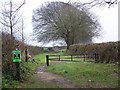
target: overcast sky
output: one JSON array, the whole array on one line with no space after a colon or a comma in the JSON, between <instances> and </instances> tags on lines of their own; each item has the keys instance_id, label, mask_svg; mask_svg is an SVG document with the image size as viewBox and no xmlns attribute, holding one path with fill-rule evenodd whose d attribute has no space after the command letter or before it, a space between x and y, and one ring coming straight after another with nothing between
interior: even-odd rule
<instances>
[{"instance_id":1,"label":"overcast sky","mask_svg":"<svg viewBox=\"0 0 120 90\"><path fill-rule=\"evenodd\" d=\"M96 43L99 43L113 41L117 41L118 39L118 5L115 5L115 6L111 8L105 7L104 8L100 7L99 8L95 7L90 10L95 13L98 17L98 19L102 27L101 37L100 37L96 39L94 39L95 44ZM23 17L24 15L25 23L25 35L27 36L28 40L27 40L28 42L27 43L34 45L42 45L35 42L31 41L30 40L30 36L31 38L30 34L32 33L32 15L33 15L32 11L36 9L39 6L43 4L45 3L43 2L52 1L62 1L67 2L70 0L26 0L26 4L22 7L22 12L24 13ZM15 1L17 4L18 2L19 1L21 2L22 0L12 0ZM53 44L47 44L50 46ZM43 45L46 46L48 45ZM10 0L6 0L8 1ZM76 0L72 0L74 1Z\"/></svg>"}]
</instances>

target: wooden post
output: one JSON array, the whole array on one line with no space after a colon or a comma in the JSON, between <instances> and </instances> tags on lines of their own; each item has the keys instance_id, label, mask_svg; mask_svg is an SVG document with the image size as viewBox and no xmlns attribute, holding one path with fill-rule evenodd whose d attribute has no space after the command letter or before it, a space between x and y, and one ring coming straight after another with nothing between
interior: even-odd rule
<instances>
[{"instance_id":1,"label":"wooden post","mask_svg":"<svg viewBox=\"0 0 120 90\"><path fill-rule=\"evenodd\" d=\"M85 61L85 57L86 55L84 53L84 63Z\"/></svg>"},{"instance_id":2,"label":"wooden post","mask_svg":"<svg viewBox=\"0 0 120 90\"><path fill-rule=\"evenodd\" d=\"M17 71L16 72L16 76L15 76L18 81L20 81L20 63L18 62L15 63Z\"/></svg>"},{"instance_id":3,"label":"wooden post","mask_svg":"<svg viewBox=\"0 0 120 90\"><path fill-rule=\"evenodd\" d=\"M97 63L99 58L98 53L95 53L95 63Z\"/></svg>"},{"instance_id":4,"label":"wooden post","mask_svg":"<svg viewBox=\"0 0 120 90\"><path fill-rule=\"evenodd\" d=\"M49 66L49 57L50 56L46 55L46 65Z\"/></svg>"},{"instance_id":5,"label":"wooden post","mask_svg":"<svg viewBox=\"0 0 120 90\"><path fill-rule=\"evenodd\" d=\"M95 63L96 61L96 52L94 55Z\"/></svg>"},{"instance_id":6,"label":"wooden post","mask_svg":"<svg viewBox=\"0 0 120 90\"><path fill-rule=\"evenodd\" d=\"M73 58L71 54L71 61L73 61Z\"/></svg>"},{"instance_id":7,"label":"wooden post","mask_svg":"<svg viewBox=\"0 0 120 90\"><path fill-rule=\"evenodd\" d=\"M28 56L27 53L28 55L27 49L27 45L25 48L25 61L28 62Z\"/></svg>"},{"instance_id":8,"label":"wooden post","mask_svg":"<svg viewBox=\"0 0 120 90\"><path fill-rule=\"evenodd\" d=\"M95 54L94 58L95 56L95 63L97 63L97 59L96 54L95 52L94 56Z\"/></svg>"},{"instance_id":9,"label":"wooden post","mask_svg":"<svg viewBox=\"0 0 120 90\"><path fill-rule=\"evenodd\" d=\"M59 56L59 62L60 60L60 54Z\"/></svg>"},{"instance_id":10,"label":"wooden post","mask_svg":"<svg viewBox=\"0 0 120 90\"><path fill-rule=\"evenodd\" d=\"M20 81L20 63L19 62L15 62L16 72L15 79L19 81ZM18 45L17 43L16 48L16 50L19 50Z\"/></svg>"}]
</instances>

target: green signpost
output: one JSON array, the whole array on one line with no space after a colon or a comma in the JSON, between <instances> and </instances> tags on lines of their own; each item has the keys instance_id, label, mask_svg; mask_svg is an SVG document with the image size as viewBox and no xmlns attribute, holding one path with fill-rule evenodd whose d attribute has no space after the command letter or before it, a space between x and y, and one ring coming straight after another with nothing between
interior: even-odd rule
<instances>
[{"instance_id":1,"label":"green signpost","mask_svg":"<svg viewBox=\"0 0 120 90\"><path fill-rule=\"evenodd\" d=\"M14 50L13 53L13 62L21 62L21 51L19 50Z\"/></svg>"}]
</instances>

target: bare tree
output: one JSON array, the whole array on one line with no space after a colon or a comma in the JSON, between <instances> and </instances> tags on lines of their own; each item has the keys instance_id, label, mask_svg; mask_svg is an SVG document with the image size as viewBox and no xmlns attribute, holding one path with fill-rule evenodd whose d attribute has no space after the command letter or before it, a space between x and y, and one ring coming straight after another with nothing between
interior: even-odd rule
<instances>
[{"instance_id":1,"label":"bare tree","mask_svg":"<svg viewBox=\"0 0 120 90\"><path fill-rule=\"evenodd\" d=\"M1 8L3 8L1 11L3 12L0 12L1 16L0 14L0 22L3 26L4 30L6 28L8 30L10 30L11 38L13 35L13 29L16 29L14 28L15 26L18 22L20 18L20 15L19 17L18 12L23 5L25 4L25 0L24 1L21 5L17 6L16 4L13 4L12 0L10 0L10 3L3 4L5 5Z\"/></svg>"},{"instance_id":2,"label":"bare tree","mask_svg":"<svg viewBox=\"0 0 120 90\"><path fill-rule=\"evenodd\" d=\"M18 49L18 45L15 45L19 43L15 40L14 33L16 32L15 29L18 23L20 18L21 18L18 14L19 11L21 7L25 4L25 0L24 1L21 5L17 6L19 5L13 4L13 1L11 0L10 1L9 3L5 3L0 13L0 22L2 26L2 32L3 38L2 36L3 42L2 47L3 59L2 57L3 62L3 66L4 72L12 76L13 78L14 76L16 80L17 79L16 77L18 74L18 77L19 77L19 74L17 68L19 65L19 63L13 63L12 60L12 51L16 49L17 47ZM14 75L16 71L17 71L17 74L16 75ZM18 80L20 79L18 78Z\"/></svg>"},{"instance_id":3,"label":"bare tree","mask_svg":"<svg viewBox=\"0 0 120 90\"><path fill-rule=\"evenodd\" d=\"M24 30L23 32L24 28L24 21L22 17L22 41L24 44Z\"/></svg>"},{"instance_id":4,"label":"bare tree","mask_svg":"<svg viewBox=\"0 0 120 90\"><path fill-rule=\"evenodd\" d=\"M39 8L34 11L33 20L33 27L35 38L40 42L44 42L55 41L59 40L63 41L67 44L67 48L69 48L70 45L80 43L88 43L92 42L92 37L98 36L99 35L100 25L97 20L95 16L92 14L90 14L88 10L84 8L78 8L71 4L60 2L52 2L45 5L44 5L40 8Z\"/></svg>"},{"instance_id":5,"label":"bare tree","mask_svg":"<svg viewBox=\"0 0 120 90\"><path fill-rule=\"evenodd\" d=\"M91 8L95 6L101 7L108 6L108 8L113 7L111 6L117 5L118 0L91 0L84 2L85 3L80 2L80 0L79 1L79 5L77 4L79 6L83 5L84 6L88 8Z\"/></svg>"}]
</instances>

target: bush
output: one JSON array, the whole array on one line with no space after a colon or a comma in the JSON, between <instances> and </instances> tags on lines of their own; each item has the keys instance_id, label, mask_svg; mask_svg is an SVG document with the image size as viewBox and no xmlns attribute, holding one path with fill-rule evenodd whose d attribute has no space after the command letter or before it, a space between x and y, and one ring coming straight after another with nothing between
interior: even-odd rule
<instances>
[{"instance_id":1,"label":"bush","mask_svg":"<svg viewBox=\"0 0 120 90\"><path fill-rule=\"evenodd\" d=\"M43 52L43 48L41 47L28 45L28 50L30 55L36 55Z\"/></svg>"},{"instance_id":2,"label":"bush","mask_svg":"<svg viewBox=\"0 0 120 90\"><path fill-rule=\"evenodd\" d=\"M11 35L7 33L3 33L2 31L2 72L3 74L7 74L11 76L12 77L14 77L14 73L16 72L16 67L14 63L12 61L12 51L15 50L16 45L15 44L17 43L14 37L11 37Z\"/></svg>"}]
</instances>

